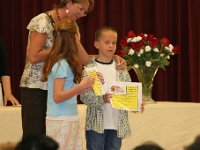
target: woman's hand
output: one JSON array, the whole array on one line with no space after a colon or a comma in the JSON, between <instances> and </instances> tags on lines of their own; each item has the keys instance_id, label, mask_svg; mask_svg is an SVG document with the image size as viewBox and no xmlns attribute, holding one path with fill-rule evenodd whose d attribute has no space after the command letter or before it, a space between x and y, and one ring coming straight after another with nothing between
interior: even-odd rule
<instances>
[{"instance_id":1,"label":"woman's hand","mask_svg":"<svg viewBox=\"0 0 200 150\"><path fill-rule=\"evenodd\" d=\"M5 95L4 96L4 105L6 106L8 101L9 101L13 104L11 105L20 105L20 104L16 98L12 95L12 93L9 94Z\"/></svg>"},{"instance_id":2,"label":"woman's hand","mask_svg":"<svg viewBox=\"0 0 200 150\"><path fill-rule=\"evenodd\" d=\"M116 69L119 70L123 70L127 68L127 64L125 60L121 57L117 55L114 55L114 59L116 60L117 64Z\"/></svg>"},{"instance_id":3,"label":"woman's hand","mask_svg":"<svg viewBox=\"0 0 200 150\"><path fill-rule=\"evenodd\" d=\"M17 99L13 96L11 88L11 85L10 76L4 75L6 76L3 76L1 77L2 85L4 93L4 105L7 105L7 103L9 100L12 104L13 105L20 105L20 104Z\"/></svg>"}]
</instances>

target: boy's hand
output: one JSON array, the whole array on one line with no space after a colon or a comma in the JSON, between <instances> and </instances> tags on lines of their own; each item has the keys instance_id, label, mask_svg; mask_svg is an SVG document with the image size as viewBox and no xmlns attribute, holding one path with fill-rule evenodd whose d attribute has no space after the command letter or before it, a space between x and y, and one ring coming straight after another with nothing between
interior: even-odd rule
<instances>
[{"instance_id":1,"label":"boy's hand","mask_svg":"<svg viewBox=\"0 0 200 150\"><path fill-rule=\"evenodd\" d=\"M141 103L141 110L142 114L144 110L144 105L145 104Z\"/></svg>"},{"instance_id":2,"label":"boy's hand","mask_svg":"<svg viewBox=\"0 0 200 150\"><path fill-rule=\"evenodd\" d=\"M104 103L110 103L110 99L112 98L112 94L108 93L104 94L103 97Z\"/></svg>"}]
</instances>

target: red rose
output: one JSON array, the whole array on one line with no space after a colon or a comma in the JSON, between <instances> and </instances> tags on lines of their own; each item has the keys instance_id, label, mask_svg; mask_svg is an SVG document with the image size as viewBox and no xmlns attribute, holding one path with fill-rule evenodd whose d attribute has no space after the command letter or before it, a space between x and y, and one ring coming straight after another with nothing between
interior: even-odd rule
<instances>
[{"instance_id":1,"label":"red rose","mask_svg":"<svg viewBox=\"0 0 200 150\"><path fill-rule=\"evenodd\" d=\"M152 34L148 34L147 36L147 40L150 41L154 39L154 35Z\"/></svg>"},{"instance_id":2,"label":"red rose","mask_svg":"<svg viewBox=\"0 0 200 150\"><path fill-rule=\"evenodd\" d=\"M150 41L150 47L153 47L157 44L159 40L156 38L154 38L154 39Z\"/></svg>"},{"instance_id":3,"label":"red rose","mask_svg":"<svg viewBox=\"0 0 200 150\"><path fill-rule=\"evenodd\" d=\"M131 48L138 52L139 52L142 47L144 46L144 42L141 40L141 41L134 43L136 42L131 43Z\"/></svg>"},{"instance_id":4,"label":"red rose","mask_svg":"<svg viewBox=\"0 0 200 150\"><path fill-rule=\"evenodd\" d=\"M132 43L130 43L131 48L134 49L136 48L136 43L134 42Z\"/></svg>"},{"instance_id":5,"label":"red rose","mask_svg":"<svg viewBox=\"0 0 200 150\"><path fill-rule=\"evenodd\" d=\"M170 44L169 40L165 37L164 37L160 40L161 44L162 44L166 46L168 46Z\"/></svg>"},{"instance_id":6,"label":"red rose","mask_svg":"<svg viewBox=\"0 0 200 150\"><path fill-rule=\"evenodd\" d=\"M138 36L142 37L143 39L144 37L144 33L139 33Z\"/></svg>"},{"instance_id":7,"label":"red rose","mask_svg":"<svg viewBox=\"0 0 200 150\"><path fill-rule=\"evenodd\" d=\"M127 45L127 38L123 38L125 39L121 39L120 42L121 47L126 47Z\"/></svg>"},{"instance_id":8,"label":"red rose","mask_svg":"<svg viewBox=\"0 0 200 150\"><path fill-rule=\"evenodd\" d=\"M144 45L144 42L142 40L138 42L137 41L137 46L140 50Z\"/></svg>"},{"instance_id":9,"label":"red rose","mask_svg":"<svg viewBox=\"0 0 200 150\"><path fill-rule=\"evenodd\" d=\"M118 53L119 56L124 56L126 53L126 51L124 50L119 50Z\"/></svg>"},{"instance_id":10,"label":"red rose","mask_svg":"<svg viewBox=\"0 0 200 150\"><path fill-rule=\"evenodd\" d=\"M135 37L135 33L133 31L129 31L128 34L128 38L130 38Z\"/></svg>"},{"instance_id":11,"label":"red rose","mask_svg":"<svg viewBox=\"0 0 200 150\"><path fill-rule=\"evenodd\" d=\"M173 49L173 52L176 53L180 53L180 48L177 46L176 45Z\"/></svg>"}]
</instances>

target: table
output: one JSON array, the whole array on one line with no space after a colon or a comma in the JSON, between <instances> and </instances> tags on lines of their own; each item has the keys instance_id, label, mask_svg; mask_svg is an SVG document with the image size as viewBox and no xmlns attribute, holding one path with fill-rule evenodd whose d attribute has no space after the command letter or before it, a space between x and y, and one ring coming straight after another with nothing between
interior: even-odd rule
<instances>
[{"instance_id":1,"label":"table","mask_svg":"<svg viewBox=\"0 0 200 150\"><path fill-rule=\"evenodd\" d=\"M192 143L196 136L200 134L200 103L190 103L168 102L158 102L154 104L146 104L145 108L143 113L139 113L129 112L129 120L132 132L131 136L124 139L123 144L121 150L131 150L138 145L148 141L152 141L155 142L167 150L182 150L186 146ZM21 107L15 107L8 106L4 107L0 107L0 143L7 142L18 142L20 139L22 134L21 121ZM78 106L80 122L81 127L83 136L84 145L85 147L85 141L84 134L86 111L86 106L80 103Z\"/></svg>"},{"instance_id":2,"label":"table","mask_svg":"<svg viewBox=\"0 0 200 150\"><path fill-rule=\"evenodd\" d=\"M0 143L11 142L17 142L21 139L22 131L21 114L21 107L7 106L2 106L4 107L0 107Z\"/></svg>"},{"instance_id":3,"label":"table","mask_svg":"<svg viewBox=\"0 0 200 150\"><path fill-rule=\"evenodd\" d=\"M128 150L138 145L148 141L152 141L155 142L167 150L183 150L183 146L184 147L192 143L196 136L200 134L200 103L190 103L162 102L158 102L154 104L147 104L145 107L144 113L140 114L139 113L135 114L131 113L129 116L130 124L131 124L132 136L124 141L122 146L126 145L127 149ZM124 150L126 150L124 147L121 148Z\"/></svg>"}]
</instances>

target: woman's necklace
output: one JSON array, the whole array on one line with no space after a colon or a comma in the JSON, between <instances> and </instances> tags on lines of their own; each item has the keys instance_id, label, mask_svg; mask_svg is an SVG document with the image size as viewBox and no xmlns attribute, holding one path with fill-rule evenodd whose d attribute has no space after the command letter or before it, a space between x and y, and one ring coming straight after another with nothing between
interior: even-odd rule
<instances>
[{"instance_id":1,"label":"woman's necklace","mask_svg":"<svg viewBox=\"0 0 200 150\"><path fill-rule=\"evenodd\" d=\"M57 19L60 21L61 19L59 15L58 9L56 7L55 11L56 10Z\"/></svg>"}]
</instances>

